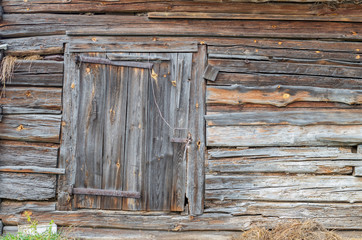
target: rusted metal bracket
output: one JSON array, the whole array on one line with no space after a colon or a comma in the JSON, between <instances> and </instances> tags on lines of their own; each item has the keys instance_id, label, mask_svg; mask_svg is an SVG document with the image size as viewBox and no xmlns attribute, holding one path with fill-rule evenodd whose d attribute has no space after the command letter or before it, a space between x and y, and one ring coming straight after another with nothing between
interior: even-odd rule
<instances>
[{"instance_id":1,"label":"rusted metal bracket","mask_svg":"<svg viewBox=\"0 0 362 240\"><path fill-rule=\"evenodd\" d=\"M152 69L153 65L153 63L136 62L130 61L112 61L108 59L104 58L91 57L81 56L77 56L76 58L76 62L83 63L88 63L101 64L117 66L131 67L148 69Z\"/></svg>"},{"instance_id":2,"label":"rusted metal bracket","mask_svg":"<svg viewBox=\"0 0 362 240\"><path fill-rule=\"evenodd\" d=\"M98 189L88 188L74 188L72 185L69 190L69 194L72 195L86 195L105 196L115 197L132 198L138 199L141 197L140 192L125 191L111 190Z\"/></svg>"}]
</instances>

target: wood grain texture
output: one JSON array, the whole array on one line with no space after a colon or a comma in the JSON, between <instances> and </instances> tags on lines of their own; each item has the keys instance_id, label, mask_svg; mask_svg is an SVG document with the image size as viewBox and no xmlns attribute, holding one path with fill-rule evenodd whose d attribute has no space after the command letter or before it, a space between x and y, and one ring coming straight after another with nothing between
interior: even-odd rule
<instances>
[{"instance_id":1,"label":"wood grain texture","mask_svg":"<svg viewBox=\"0 0 362 240\"><path fill-rule=\"evenodd\" d=\"M204 102L205 102L206 88L206 83L202 75L205 70L207 62L206 50L206 45L199 45L199 52L195 54L194 53L192 70L190 92L191 90L190 101L190 111L189 118L190 130L192 137L188 152L187 177L187 190L186 194L188 199L189 207L189 215L199 215L203 213L204 203L204 181L205 147L205 126L204 117L206 110Z\"/></svg>"},{"instance_id":2,"label":"wood grain texture","mask_svg":"<svg viewBox=\"0 0 362 240\"><path fill-rule=\"evenodd\" d=\"M77 212L71 211L61 211L45 212L33 211L33 217L37 219L41 219L41 222L48 223L53 219L57 225L66 226L75 225L79 227L86 227L95 228L104 226L104 222L107 222L108 228L123 229L162 231L174 232L201 231L235 231L246 230L253 226L272 228L284 221L291 221L287 218L283 219L274 216L266 217L258 215L251 215L231 217L231 214L219 213L209 213L199 216L191 218L189 216L171 215L163 215L159 213L150 215L142 214L132 214L125 212L96 211L85 210ZM332 218L320 217L314 219L327 228L337 230L356 230L361 229L361 221L360 217L346 216ZM0 216L5 225L16 225L20 223L26 223L26 218L20 214L8 214L10 215L1 214Z\"/></svg>"},{"instance_id":3,"label":"wood grain texture","mask_svg":"<svg viewBox=\"0 0 362 240\"><path fill-rule=\"evenodd\" d=\"M107 75L106 90L105 113L103 141L103 158L102 189L115 190L122 190L124 168L124 152L125 150L124 145L126 126L127 96L128 74L128 68L124 67L106 66ZM101 199L101 205L102 209L122 209L122 199L114 197L114 198L106 197Z\"/></svg>"},{"instance_id":4,"label":"wood grain texture","mask_svg":"<svg viewBox=\"0 0 362 240\"><path fill-rule=\"evenodd\" d=\"M120 41L113 37L99 36L93 37L95 36L89 37L71 37L69 49L70 52L126 52L143 53L158 52L156 53L165 52L167 53L172 52L197 52L197 46L195 41L180 41L180 39L176 39L173 41L157 41L151 38L144 42L140 39L134 39L134 41L126 41L127 39L120 39Z\"/></svg>"},{"instance_id":5,"label":"wood grain texture","mask_svg":"<svg viewBox=\"0 0 362 240\"><path fill-rule=\"evenodd\" d=\"M53 174L65 174L65 169L55 168L33 167L35 166L1 166L0 168L0 172L4 172L23 173L34 173Z\"/></svg>"},{"instance_id":6,"label":"wood grain texture","mask_svg":"<svg viewBox=\"0 0 362 240\"><path fill-rule=\"evenodd\" d=\"M353 111L355 110L343 111L329 110L327 111L271 111L239 112L218 114L206 115L205 118L208 126L230 126L253 125L296 125L300 126L313 125L326 125L330 124L335 125L362 125L362 111Z\"/></svg>"},{"instance_id":7,"label":"wood grain texture","mask_svg":"<svg viewBox=\"0 0 362 240\"><path fill-rule=\"evenodd\" d=\"M232 86L207 86L206 103L211 104L226 104L235 105L248 103L273 105L279 107L283 107L294 102L337 102L351 105L354 104L362 104L362 91L360 90L337 89L313 87L280 85L256 87L248 87L241 85L234 85Z\"/></svg>"},{"instance_id":8,"label":"wood grain texture","mask_svg":"<svg viewBox=\"0 0 362 240\"><path fill-rule=\"evenodd\" d=\"M282 38L293 38L308 39L312 38L327 39L359 39L362 37L358 33L360 23L348 23L326 22L322 24L318 22L279 21L270 21L266 22L262 21L242 20L219 20L215 21L203 20L186 20L188 21L172 20L164 21L158 20L155 20L140 24L132 24L132 27L124 25L122 27L116 26L106 30L93 28L85 28L66 31L68 35L84 36L89 35L123 36L127 35L144 36L168 36L172 35L177 36L207 36L230 37L259 37Z\"/></svg>"},{"instance_id":9,"label":"wood grain texture","mask_svg":"<svg viewBox=\"0 0 362 240\"><path fill-rule=\"evenodd\" d=\"M0 39L0 44L5 43L3 44L8 44L8 48L6 52L9 55L17 56L21 56L36 55L36 54L40 55L63 54L63 45L66 41L65 36L61 35L55 35L53 36L37 36L26 38L4 39Z\"/></svg>"},{"instance_id":10,"label":"wood grain texture","mask_svg":"<svg viewBox=\"0 0 362 240\"><path fill-rule=\"evenodd\" d=\"M23 213L25 210L43 212L48 212L55 211L56 203L52 201L23 201L23 202L7 200L4 199L1 203L0 214L4 215L19 214Z\"/></svg>"},{"instance_id":11,"label":"wood grain texture","mask_svg":"<svg viewBox=\"0 0 362 240\"><path fill-rule=\"evenodd\" d=\"M263 126L236 126L214 127L207 127L206 134L207 146L239 146L243 147L266 146L326 146L356 145L362 141L359 137L362 132L360 125L346 125L342 126L330 125L298 126L287 125L285 126L280 125L278 126L268 126L267 128ZM351 136L357 138L352 141L350 140ZM325 139L333 136L334 140ZM344 141L343 136L347 136ZM342 139L338 139L339 136Z\"/></svg>"},{"instance_id":12,"label":"wood grain texture","mask_svg":"<svg viewBox=\"0 0 362 240\"><path fill-rule=\"evenodd\" d=\"M250 60L295 60L297 59L301 61L312 62L318 62L341 63L348 64L348 62L355 63L360 63L359 55L360 55L358 44L346 44L350 46L355 46L355 48L349 50L349 48L339 49L340 48L338 43L330 41L318 41L304 40L306 41L288 40L280 40L260 41L261 43L250 42L246 40L244 45L234 46L210 46L208 49L209 58L249 59ZM309 48L306 44L310 44ZM262 42L266 45L261 45Z\"/></svg>"},{"instance_id":13,"label":"wood grain texture","mask_svg":"<svg viewBox=\"0 0 362 240\"><path fill-rule=\"evenodd\" d=\"M30 114L28 115L5 115L2 122L0 124L0 139L9 140L27 141L36 142L59 143L60 125L61 119L61 115L34 115Z\"/></svg>"},{"instance_id":14,"label":"wood grain texture","mask_svg":"<svg viewBox=\"0 0 362 240\"><path fill-rule=\"evenodd\" d=\"M62 88L46 88L24 87L7 87L5 91L5 97L0 98L0 104L3 109L3 114L61 114L61 96Z\"/></svg>"},{"instance_id":15,"label":"wood grain texture","mask_svg":"<svg viewBox=\"0 0 362 240\"><path fill-rule=\"evenodd\" d=\"M208 82L209 85L227 85L240 84L251 87L262 86L285 85L291 84L295 86L309 86L327 88L350 89L355 89L362 90L361 84L362 80L354 78L319 76L300 75L286 74L250 73L235 73L221 72L218 76L215 82L209 81Z\"/></svg>"},{"instance_id":16,"label":"wood grain texture","mask_svg":"<svg viewBox=\"0 0 362 240\"><path fill-rule=\"evenodd\" d=\"M252 159L271 158L275 157L282 158L289 158L306 159L310 158L321 159L343 159L343 157L347 157L344 159L358 159L359 155L352 153L350 147L267 147L263 148L224 149L219 149L215 148L208 151L209 157L214 159L219 158L240 157Z\"/></svg>"},{"instance_id":17,"label":"wood grain texture","mask_svg":"<svg viewBox=\"0 0 362 240\"><path fill-rule=\"evenodd\" d=\"M289 15L277 14L273 15L269 14L266 15L262 14L255 14L225 13L219 13L197 12L149 12L148 17L152 19L220 19L224 20L225 19L232 20L230 19L237 20L252 20L250 19L259 20L297 20L304 21L308 20L321 21L331 21L333 18L333 21L337 21L362 22L362 15L358 16L335 16L331 18L331 16L315 16L311 15L309 16L301 14L299 15Z\"/></svg>"},{"instance_id":18,"label":"wood grain texture","mask_svg":"<svg viewBox=\"0 0 362 240\"><path fill-rule=\"evenodd\" d=\"M291 176L253 175L242 175L222 176L206 175L206 200L246 200L253 201L257 200L270 201L283 201L306 202L342 202L353 203L362 201L361 197L358 193L362 186L362 180L352 176L317 176L303 175Z\"/></svg>"},{"instance_id":19,"label":"wood grain texture","mask_svg":"<svg viewBox=\"0 0 362 240\"><path fill-rule=\"evenodd\" d=\"M5 166L9 165L14 166L29 166L46 167L55 168L57 164L57 157L59 146L55 144L32 143L28 142L10 141L0 141L0 166Z\"/></svg>"},{"instance_id":20,"label":"wood grain texture","mask_svg":"<svg viewBox=\"0 0 362 240\"><path fill-rule=\"evenodd\" d=\"M348 204L344 203L319 203L277 202L239 201L208 201L206 204L205 212L210 213L228 213L235 216L250 215L261 215L265 217L273 217L277 216L281 218L312 219L310 218L322 218L327 215L331 218L341 218L358 214L362 211L362 205L359 203Z\"/></svg>"},{"instance_id":21,"label":"wood grain texture","mask_svg":"<svg viewBox=\"0 0 362 240\"><path fill-rule=\"evenodd\" d=\"M14 74L10 82L6 85L11 86L20 86L18 85L25 86L23 85L30 86L41 86L58 87L62 87L63 75L63 62L56 61L42 60L27 61L23 60L18 60L15 65Z\"/></svg>"},{"instance_id":22,"label":"wood grain texture","mask_svg":"<svg viewBox=\"0 0 362 240\"><path fill-rule=\"evenodd\" d=\"M74 187L79 188L92 188L101 189L102 183L103 140L105 115L106 109L104 108L106 99L106 66L99 64L88 64L84 63L79 66L80 70L79 81L79 95L77 125L76 156L77 161L76 165L77 169L77 173ZM89 196L75 195L75 208L100 208L100 196ZM91 57L105 57L104 55L94 54L90 54Z\"/></svg>"},{"instance_id":23,"label":"wood grain texture","mask_svg":"<svg viewBox=\"0 0 362 240\"><path fill-rule=\"evenodd\" d=\"M0 186L2 190L0 193L0 198L19 200L44 200L49 199L55 197L56 179L55 175L36 174L28 173L0 173Z\"/></svg>"},{"instance_id":24,"label":"wood grain texture","mask_svg":"<svg viewBox=\"0 0 362 240\"><path fill-rule=\"evenodd\" d=\"M68 2L49 0L38 0L30 2L24 2L20 0L4 0L2 4L6 13L20 13L53 12L77 13L81 12L86 13L91 12L104 13L109 12L113 13L136 12L193 12L201 13L203 12L218 13L260 14L261 16L272 15L284 16L302 15L306 19L310 19L317 16L322 16L329 17L332 21L337 21L342 18L346 21L351 21L351 19L360 17L360 6L351 3L334 5L331 7L327 4L322 4L323 0L319 4L311 3L311 1L299 1L299 0L283 2L277 1L257 1L253 0L247 1L225 1L221 2L217 1L161 1L123 1L121 2L96 0L91 3L83 0L75 0ZM264 5L259 2L270 2ZM290 4L301 2L303 4ZM293 20L294 18L288 19Z\"/></svg>"},{"instance_id":25,"label":"wood grain texture","mask_svg":"<svg viewBox=\"0 0 362 240\"><path fill-rule=\"evenodd\" d=\"M355 78L359 79L361 75L362 70L358 67L331 65L311 64L287 62L254 61L246 61L223 59L210 59L208 63L218 68L220 72L254 73L260 73L283 74L301 75L324 76L343 77L350 78Z\"/></svg>"}]
</instances>

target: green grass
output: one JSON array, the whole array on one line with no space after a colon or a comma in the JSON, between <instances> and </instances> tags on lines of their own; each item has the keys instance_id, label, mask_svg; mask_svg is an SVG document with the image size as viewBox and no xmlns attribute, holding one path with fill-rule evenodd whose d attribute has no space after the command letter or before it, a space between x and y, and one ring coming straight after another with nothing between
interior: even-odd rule
<instances>
[{"instance_id":1,"label":"green grass","mask_svg":"<svg viewBox=\"0 0 362 240\"><path fill-rule=\"evenodd\" d=\"M30 234L19 232L15 234L6 234L8 235L1 237L0 235L0 240L61 240L68 239L61 233L54 233L53 234L51 226L55 223L52 221L49 223L49 227L46 231L42 233L38 233L37 231L38 221L34 220L31 219L29 214L26 211L25 213L27 217L27 221L30 223L29 230Z\"/></svg>"}]
</instances>

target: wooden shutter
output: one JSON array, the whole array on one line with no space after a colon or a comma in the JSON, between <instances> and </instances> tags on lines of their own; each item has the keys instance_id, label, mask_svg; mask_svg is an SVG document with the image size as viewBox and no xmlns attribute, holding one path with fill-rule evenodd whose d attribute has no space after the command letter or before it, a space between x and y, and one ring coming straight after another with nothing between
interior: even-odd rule
<instances>
[{"instance_id":1,"label":"wooden shutter","mask_svg":"<svg viewBox=\"0 0 362 240\"><path fill-rule=\"evenodd\" d=\"M77 130L76 150L77 168L74 188L84 188L140 192L140 199L103 196L81 195L75 195L74 208L90 208L128 210L173 211L183 211L185 203L186 177L186 143L180 142L172 142L172 139L186 139L188 135L188 120L192 53L178 53L148 54L131 54L128 60L153 60L153 70L143 68L89 63L80 63L79 86L79 108ZM89 56L107 59L104 54L93 54Z\"/></svg>"}]
</instances>

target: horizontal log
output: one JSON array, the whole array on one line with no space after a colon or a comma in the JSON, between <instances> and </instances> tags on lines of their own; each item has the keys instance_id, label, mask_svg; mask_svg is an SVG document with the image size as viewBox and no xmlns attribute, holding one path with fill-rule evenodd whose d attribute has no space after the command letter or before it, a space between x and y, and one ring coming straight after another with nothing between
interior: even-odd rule
<instances>
[{"instance_id":1,"label":"horizontal log","mask_svg":"<svg viewBox=\"0 0 362 240\"><path fill-rule=\"evenodd\" d=\"M340 143L353 145L357 145L361 143L362 143L362 136L351 134L339 135L335 135L331 134L331 135L324 134L322 135L317 136L317 139L323 142L330 143Z\"/></svg>"},{"instance_id":2,"label":"horizontal log","mask_svg":"<svg viewBox=\"0 0 362 240\"><path fill-rule=\"evenodd\" d=\"M34 173L53 174L65 174L65 169L55 168L33 167L35 166L0 166L0 172L4 172L21 173Z\"/></svg>"},{"instance_id":3,"label":"horizontal log","mask_svg":"<svg viewBox=\"0 0 362 240\"><path fill-rule=\"evenodd\" d=\"M21 214L26 210L30 211L47 212L55 211L56 209L56 203L51 201L25 201L21 202L15 201L6 200L4 199L1 203L0 214L2 215Z\"/></svg>"},{"instance_id":4,"label":"horizontal log","mask_svg":"<svg viewBox=\"0 0 362 240\"><path fill-rule=\"evenodd\" d=\"M240 215L261 215L265 217L293 218L306 219L322 218L328 216L328 218L342 218L350 216L359 216L362 212L362 204L358 203L351 204L341 203L304 203L282 202L266 202L244 201L206 201L205 212L210 213L228 213L236 216Z\"/></svg>"},{"instance_id":5,"label":"horizontal log","mask_svg":"<svg viewBox=\"0 0 362 240\"><path fill-rule=\"evenodd\" d=\"M228 147L235 146L245 147L276 146L352 146L357 145L362 142L361 136L362 134L362 129L360 125L343 125L339 126L333 125L293 126L289 125L279 125L275 126L236 126L214 127L207 127L206 134L207 142L207 146L223 146ZM323 138L330 136L334 136L335 141L327 141ZM351 141L347 141L351 136L357 139ZM346 135L346 140L342 138ZM338 140L338 136L343 139Z\"/></svg>"},{"instance_id":6,"label":"horizontal log","mask_svg":"<svg viewBox=\"0 0 362 240\"><path fill-rule=\"evenodd\" d=\"M56 35L54 36L39 36L26 38L0 39L0 43L8 44L8 48L6 52L7 55L20 56L36 55L40 55L63 54L63 45L67 38L63 35Z\"/></svg>"},{"instance_id":7,"label":"horizontal log","mask_svg":"<svg viewBox=\"0 0 362 240\"><path fill-rule=\"evenodd\" d=\"M44 200L56 197L55 196L56 180L56 175L35 174L23 173L5 173L1 172L0 175L0 187L2 190L0 193L0 198L10 199L17 200Z\"/></svg>"},{"instance_id":8,"label":"horizontal log","mask_svg":"<svg viewBox=\"0 0 362 240\"><path fill-rule=\"evenodd\" d=\"M73 229L69 228L70 229L64 228L65 232L70 232L68 236L77 239L92 239L90 238L99 239L103 238L114 239L125 239L123 240L137 239L152 240L150 239L167 240L188 240L192 239L205 240L228 240L237 233L233 231L224 231L220 232L210 231L203 231L181 232L155 231L129 230L118 229L86 228L80 228L78 227Z\"/></svg>"},{"instance_id":9,"label":"horizontal log","mask_svg":"<svg viewBox=\"0 0 362 240\"><path fill-rule=\"evenodd\" d=\"M71 40L69 44L69 51L72 52L148 52L146 53L153 52L197 52L197 46L196 42L190 42L180 41L180 39L170 42L160 41L155 41L151 39L145 42L137 42L140 39L134 39L136 42L117 41L113 38L98 36L94 37L76 38Z\"/></svg>"},{"instance_id":10,"label":"horizontal log","mask_svg":"<svg viewBox=\"0 0 362 240\"><path fill-rule=\"evenodd\" d=\"M21 74L40 74L63 73L63 62L46 60L17 60L15 63L14 73Z\"/></svg>"},{"instance_id":11,"label":"horizontal log","mask_svg":"<svg viewBox=\"0 0 362 240\"><path fill-rule=\"evenodd\" d=\"M62 88L47 88L25 87L7 87L5 90L5 97L0 98L0 105L2 105L4 114L61 114L61 106Z\"/></svg>"},{"instance_id":12,"label":"horizontal log","mask_svg":"<svg viewBox=\"0 0 362 240\"><path fill-rule=\"evenodd\" d=\"M307 64L302 63L282 62L256 61L247 61L220 59L210 59L208 63L216 67L222 72L245 73L287 74L296 75L328 76L331 77L357 78L360 79L361 78L362 71L360 67L341 66L333 65Z\"/></svg>"},{"instance_id":13,"label":"horizontal log","mask_svg":"<svg viewBox=\"0 0 362 240\"><path fill-rule=\"evenodd\" d=\"M327 88L354 89L362 89L362 80L354 78L340 78L336 77L314 76L301 75L283 74L272 74L250 73L252 74L244 73L230 73L222 72L219 73L215 82L208 81L208 85L228 85L239 84L250 87L255 86L265 86L282 85L305 86L309 86Z\"/></svg>"},{"instance_id":14,"label":"horizontal log","mask_svg":"<svg viewBox=\"0 0 362 240\"><path fill-rule=\"evenodd\" d=\"M355 167L362 167L362 155L357 156L360 157L348 161L343 159L341 160L336 159L330 160L305 158L307 159L293 158L280 158L260 159L256 158L252 159L234 158L230 158L211 160L207 160L207 171L210 173L221 173L225 174L232 173L280 173L303 174L328 174L351 175Z\"/></svg>"},{"instance_id":15,"label":"horizontal log","mask_svg":"<svg viewBox=\"0 0 362 240\"><path fill-rule=\"evenodd\" d=\"M177 36L207 36L230 37L259 37L282 38L293 38L308 39L312 38L327 39L348 39L353 40L360 39L362 35L358 34L359 23L348 23L326 22L322 24L318 22L279 21L270 21L234 20L186 20L188 21L172 20L163 21L159 20L152 20L154 21L145 22L141 24L120 25L111 27L106 30L102 27L92 27L70 30L67 31L67 35L76 36L87 36L91 35L104 36L168 36L172 35Z\"/></svg>"},{"instance_id":16,"label":"horizontal log","mask_svg":"<svg viewBox=\"0 0 362 240\"><path fill-rule=\"evenodd\" d=\"M132 0L119 2L111 1L93 0L92 2L81 0L74 0L67 2L60 0L34 0L30 2L24 2L20 0L3 0L2 4L6 13L53 12L77 13L81 12L85 13L92 12L100 13L111 12L158 12L194 12L229 13L251 13L263 15L305 15L306 20L311 16L323 16L330 17L331 22L344 16L346 20L351 18L360 16L361 6L349 3L345 4L339 4L333 7L333 8L323 4L316 5L314 2L301 0L295 0L290 2L302 2L302 4L294 4L277 1L258 1L254 0L238 1L173 1L169 0L165 1L136 1ZM261 4L255 2L279 2L277 3Z\"/></svg>"},{"instance_id":17,"label":"horizontal log","mask_svg":"<svg viewBox=\"0 0 362 240\"><path fill-rule=\"evenodd\" d=\"M259 215L234 216L233 218L230 214L221 214L209 213L194 217L175 215L144 215L139 213L131 215L124 212L108 211L97 211L84 210L80 211L64 211L42 212L32 211L32 218L37 219L41 222L48 223L53 219L57 225L64 226L71 226L97 228L104 228L104 223L107 222L107 228L119 229L138 230L166 231L170 232L199 231L240 231L249 229L253 226L272 228L279 223L291 221L287 218L283 219L275 217L263 217ZM326 227L336 230L355 230L361 229L362 223L360 216L347 216L342 218L336 217L327 218L325 217L314 219ZM8 215L0 215L5 225L16 225L20 223L26 223L26 217L19 214L12 214Z\"/></svg>"},{"instance_id":18,"label":"horizontal log","mask_svg":"<svg viewBox=\"0 0 362 240\"><path fill-rule=\"evenodd\" d=\"M287 158L306 159L310 158L315 159L341 159L348 160L355 159L361 155L352 153L350 147L344 147L346 148L338 147L274 147L267 147L265 148L256 148L234 149L210 149L208 152L210 158L227 158L232 157L255 158L260 159L265 158L267 159L275 157L282 158Z\"/></svg>"},{"instance_id":19,"label":"horizontal log","mask_svg":"<svg viewBox=\"0 0 362 240\"><path fill-rule=\"evenodd\" d=\"M322 124L329 125L327 124L338 125L362 125L362 111L357 111L330 110L326 111L279 111L241 112L229 113L206 115L205 118L208 126L231 126L254 125L296 125L301 126Z\"/></svg>"},{"instance_id":20,"label":"horizontal log","mask_svg":"<svg viewBox=\"0 0 362 240\"><path fill-rule=\"evenodd\" d=\"M206 174L205 197L206 200L245 200L254 201L258 200L267 201L282 201L305 202L345 202L347 203L362 202L362 197L359 193L362 189L362 179L352 176L314 176L308 175L290 176L280 175L282 176L259 175L243 175L221 176Z\"/></svg>"},{"instance_id":21,"label":"horizontal log","mask_svg":"<svg viewBox=\"0 0 362 240\"><path fill-rule=\"evenodd\" d=\"M61 115L4 115L3 120L0 124L0 139L7 140L16 140L25 141L40 142L59 143L60 125L61 119Z\"/></svg>"},{"instance_id":22,"label":"horizontal log","mask_svg":"<svg viewBox=\"0 0 362 240\"><path fill-rule=\"evenodd\" d=\"M280 14L276 15L264 14L255 14L225 13L218 13L196 12L149 12L148 17L153 19L218 19L225 20L223 19L244 20L252 20L250 19L257 20L299 20L304 21L308 20L321 21L337 21L358 22L362 22L362 15L358 16L336 16L332 17L327 15L321 16L305 15L284 15Z\"/></svg>"},{"instance_id":23,"label":"horizontal log","mask_svg":"<svg viewBox=\"0 0 362 240\"><path fill-rule=\"evenodd\" d=\"M36 143L23 142L13 141L0 141L0 153L1 157L0 166L33 166L49 168L55 168L57 165L57 157L58 153L59 145L52 144Z\"/></svg>"},{"instance_id":24,"label":"horizontal log","mask_svg":"<svg viewBox=\"0 0 362 240\"><path fill-rule=\"evenodd\" d=\"M254 60L295 60L322 61L329 62L330 65L334 62L347 64L350 62L360 63L360 58L361 52L358 51L359 47L354 44L355 48L349 51L346 49L339 49L342 51L337 51L339 46L338 44L333 45L333 42L327 42L324 47L324 41L317 43L314 41L305 41L311 45L308 49L303 42L300 46L293 46L295 42L291 42L289 47L282 48L275 46L275 44L288 45L288 40L279 40L274 42L264 42L269 45L264 46L260 46L260 44L252 44L246 42L246 45L236 46L210 46L208 49L209 58L222 58L237 59L237 58ZM317 45L315 47L311 44ZM327 49L332 48L331 51Z\"/></svg>"},{"instance_id":25,"label":"horizontal log","mask_svg":"<svg viewBox=\"0 0 362 240\"><path fill-rule=\"evenodd\" d=\"M207 86L206 103L211 104L228 104L235 105L248 103L273 105L279 107L283 107L294 102L337 102L351 105L354 104L362 104L362 90L335 89L314 87L280 85L256 87L248 87L241 85L233 85L231 86Z\"/></svg>"}]
</instances>

